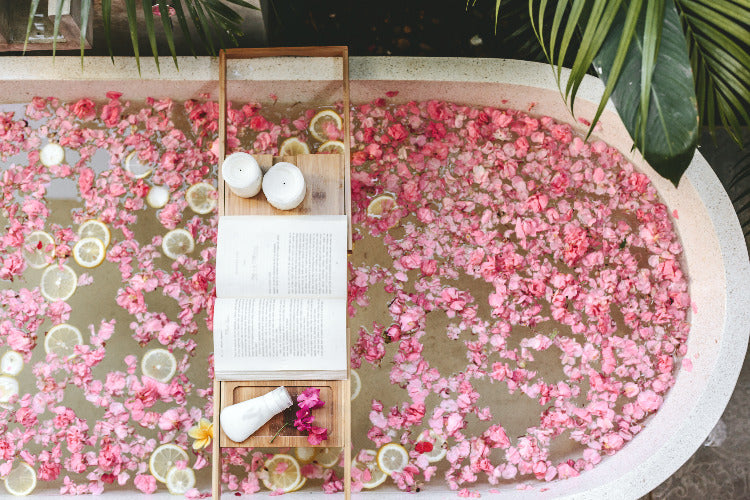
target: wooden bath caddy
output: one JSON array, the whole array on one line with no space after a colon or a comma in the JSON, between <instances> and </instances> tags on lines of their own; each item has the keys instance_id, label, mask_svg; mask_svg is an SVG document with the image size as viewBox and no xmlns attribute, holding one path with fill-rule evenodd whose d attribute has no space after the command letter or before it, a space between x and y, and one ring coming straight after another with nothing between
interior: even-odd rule
<instances>
[{"instance_id":1,"label":"wooden bath caddy","mask_svg":"<svg viewBox=\"0 0 750 500\"><path fill-rule=\"evenodd\" d=\"M226 152L226 59L288 56L343 57L343 102L345 111L349 109L348 52L346 47L313 47L308 48L239 49L225 50L220 52L219 137L219 216L234 215L347 215L349 232L348 248L351 249L350 146L345 140L345 155L331 154L311 154L291 156L254 155L264 172L275 163L287 161L297 165L304 175L307 188L306 196L298 208L288 211L281 211L269 206L262 193L250 199L237 197L225 185L220 171ZM218 500L221 494L221 448L244 447L311 447L305 436L289 425L270 443L273 437L290 415L286 415L291 409L274 417L245 441L238 443L231 440L220 430L219 415L223 408L264 394L279 386L285 386L294 400L299 392L308 387L318 387L325 405L313 412L316 424L330 429L328 438L319 447L342 447L344 451L344 491L346 500L350 498L351 486L351 412L350 381L347 374L347 380L332 380L214 381L212 496ZM344 137L349 137L349 113L344 113ZM349 333L347 329L347 346L349 343Z\"/></svg>"}]
</instances>

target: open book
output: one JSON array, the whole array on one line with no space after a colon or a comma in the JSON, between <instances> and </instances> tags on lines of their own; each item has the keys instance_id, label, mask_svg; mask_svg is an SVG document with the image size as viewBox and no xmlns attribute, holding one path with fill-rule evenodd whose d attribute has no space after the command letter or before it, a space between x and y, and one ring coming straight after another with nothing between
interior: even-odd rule
<instances>
[{"instance_id":1,"label":"open book","mask_svg":"<svg viewBox=\"0 0 750 500\"><path fill-rule=\"evenodd\" d=\"M224 216L219 218L216 264L216 300L214 310L214 369L217 380L277 380L346 379L348 357L346 326L347 276L347 216L307 216Z\"/></svg>"}]
</instances>

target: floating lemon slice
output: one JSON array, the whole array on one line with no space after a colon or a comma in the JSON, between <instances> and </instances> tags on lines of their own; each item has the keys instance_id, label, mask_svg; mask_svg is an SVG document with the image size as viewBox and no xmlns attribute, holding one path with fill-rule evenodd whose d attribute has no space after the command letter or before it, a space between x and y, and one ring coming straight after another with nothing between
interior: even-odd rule
<instances>
[{"instance_id":1,"label":"floating lemon slice","mask_svg":"<svg viewBox=\"0 0 750 500\"><path fill-rule=\"evenodd\" d=\"M352 461L352 468L357 468L363 471L366 470L370 470L371 478L369 481L363 482L363 487L367 489L372 489L382 484L388 476L377 466L376 460L377 452L374 450L366 449L359 453L363 452L372 457L372 461L365 463L359 463L356 459Z\"/></svg>"},{"instance_id":2,"label":"floating lemon slice","mask_svg":"<svg viewBox=\"0 0 750 500\"><path fill-rule=\"evenodd\" d=\"M146 201L149 206L156 209L164 207L168 203L170 196L169 190L161 186L152 186L147 194Z\"/></svg>"},{"instance_id":3,"label":"floating lemon slice","mask_svg":"<svg viewBox=\"0 0 750 500\"><path fill-rule=\"evenodd\" d=\"M50 265L44 271L41 278L40 287L40 291L43 297L51 301L66 300L72 296L76 289L77 285L77 275L69 266L65 265L60 266L54 265Z\"/></svg>"},{"instance_id":4,"label":"floating lemon slice","mask_svg":"<svg viewBox=\"0 0 750 500\"><path fill-rule=\"evenodd\" d=\"M106 255L106 251L103 243L100 239L93 237L88 237L80 240L76 243L73 249L73 256L75 261L81 266L87 268L94 268L102 263Z\"/></svg>"},{"instance_id":5,"label":"floating lemon slice","mask_svg":"<svg viewBox=\"0 0 750 500\"><path fill-rule=\"evenodd\" d=\"M327 129L332 125L340 131L342 128L342 119L334 110L326 109L317 113L312 119L309 126L309 129L312 136L319 141L324 142L328 141L332 138L328 135Z\"/></svg>"},{"instance_id":6,"label":"floating lemon slice","mask_svg":"<svg viewBox=\"0 0 750 500\"><path fill-rule=\"evenodd\" d=\"M173 377L176 371L176 359L172 353L165 349L158 348L147 351L142 358L141 369L143 374L160 382L166 383Z\"/></svg>"},{"instance_id":7,"label":"floating lemon slice","mask_svg":"<svg viewBox=\"0 0 750 500\"><path fill-rule=\"evenodd\" d=\"M309 154L310 150L307 144L296 137L290 137L283 142L280 148L279 156L292 156L302 154Z\"/></svg>"},{"instance_id":8,"label":"floating lemon slice","mask_svg":"<svg viewBox=\"0 0 750 500\"><path fill-rule=\"evenodd\" d=\"M342 449L340 448L322 448L315 458L315 462L316 462L323 467L332 467L338 464Z\"/></svg>"},{"instance_id":9,"label":"floating lemon slice","mask_svg":"<svg viewBox=\"0 0 750 500\"><path fill-rule=\"evenodd\" d=\"M367 208L367 215L371 217L381 217L385 213L387 213L392 210L396 207L396 202L394 198L390 195L380 195L372 200L369 204Z\"/></svg>"},{"instance_id":10,"label":"floating lemon slice","mask_svg":"<svg viewBox=\"0 0 750 500\"><path fill-rule=\"evenodd\" d=\"M361 390L361 378L355 370L351 370L351 378L350 382L351 396L351 400L354 400L359 394Z\"/></svg>"},{"instance_id":11,"label":"floating lemon slice","mask_svg":"<svg viewBox=\"0 0 750 500\"><path fill-rule=\"evenodd\" d=\"M161 445L152 452L149 462L149 471L159 482L167 482L167 475L174 466L177 461L188 461L188 454L181 448L176 445L170 443Z\"/></svg>"},{"instance_id":12,"label":"floating lemon slice","mask_svg":"<svg viewBox=\"0 0 750 500\"><path fill-rule=\"evenodd\" d=\"M18 351L10 350L5 352L0 360L0 371L2 374L14 376L20 373L24 364L23 356Z\"/></svg>"},{"instance_id":13,"label":"floating lemon slice","mask_svg":"<svg viewBox=\"0 0 750 500\"><path fill-rule=\"evenodd\" d=\"M312 461L316 454L316 449L312 447L296 447L295 450L295 456L299 461L304 463L308 463Z\"/></svg>"},{"instance_id":14,"label":"floating lemon slice","mask_svg":"<svg viewBox=\"0 0 750 500\"><path fill-rule=\"evenodd\" d=\"M395 443L388 443L381 447L377 454L377 463L382 472L388 475L390 475L395 472L401 472L409 462L409 456L407 450L399 444Z\"/></svg>"},{"instance_id":15,"label":"floating lemon slice","mask_svg":"<svg viewBox=\"0 0 750 500\"><path fill-rule=\"evenodd\" d=\"M19 394L19 385L17 380L13 377L5 375L0 375L0 403L6 403L14 396Z\"/></svg>"},{"instance_id":16,"label":"floating lemon slice","mask_svg":"<svg viewBox=\"0 0 750 500\"><path fill-rule=\"evenodd\" d=\"M324 153L345 155L345 146L343 142L336 140L327 141L320 145L317 150L318 153Z\"/></svg>"},{"instance_id":17,"label":"floating lemon slice","mask_svg":"<svg viewBox=\"0 0 750 500\"><path fill-rule=\"evenodd\" d=\"M17 466L12 469L4 481L6 490L11 494L15 496L25 496L30 494L35 489L37 482L37 476L35 471L30 465L25 462L20 462Z\"/></svg>"},{"instance_id":18,"label":"floating lemon slice","mask_svg":"<svg viewBox=\"0 0 750 500\"><path fill-rule=\"evenodd\" d=\"M138 159L137 153L138 152L134 151L127 155L124 161L124 169L133 174L136 179L141 179L149 176L152 172L152 168L148 165L144 164Z\"/></svg>"},{"instance_id":19,"label":"floating lemon slice","mask_svg":"<svg viewBox=\"0 0 750 500\"><path fill-rule=\"evenodd\" d=\"M191 234L186 229L174 229L166 234L163 239L162 245L162 249L165 255L173 259L177 259L180 256L192 252L194 248L194 240Z\"/></svg>"},{"instance_id":20,"label":"floating lemon slice","mask_svg":"<svg viewBox=\"0 0 750 500\"><path fill-rule=\"evenodd\" d=\"M201 182L193 185L188 189L185 196L189 206L193 211L199 214L206 214L212 212L217 205L217 191L213 186L205 182Z\"/></svg>"},{"instance_id":21,"label":"floating lemon slice","mask_svg":"<svg viewBox=\"0 0 750 500\"><path fill-rule=\"evenodd\" d=\"M306 483L307 482L307 478L305 476L301 476L300 481L295 485L291 491L292 492L300 490Z\"/></svg>"},{"instance_id":22,"label":"floating lemon slice","mask_svg":"<svg viewBox=\"0 0 750 500\"><path fill-rule=\"evenodd\" d=\"M58 143L49 143L41 149L39 157L42 164L48 167L58 165L64 161L65 155L64 149Z\"/></svg>"},{"instance_id":23,"label":"floating lemon slice","mask_svg":"<svg viewBox=\"0 0 750 500\"><path fill-rule=\"evenodd\" d=\"M429 462L436 462L441 460L447 455L447 450L444 445L445 441L434 431L429 429L421 433L417 441L425 441L430 443L434 446L431 451L422 453L422 455L426 457Z\"/></svg>"},{"instance_id":24,"label":"floating lemon slice","mask_svg":"<svg viewBox=\"0 0 750 500\"><path fill-rule=\"evenodd\" d=\"M60 324L52 328L47 334L44 343L45 350L46 354L55 353L59 359L64 359L74 354L74 346L83 344L83 339L80 330L74 326L69 324Z\"/></svg>"},{"instance_id":25,"label":"floating lemon slice","mask_svg":"<svg viewBox=\"0 0 750 500\"><path fill-rule=\"evenodd\" d=\"M166 484L168 489L171 494L182 495L195 486L196 481L194 471L190 468L179 469L175 466L172 466L166 476Z\"/></svg>"},{"instance_id":26,"label":"floating lemon slice","mask_svg":"<svg viewBox=\"0 0 750 500\"><path fill-rule=\"evenodd\" d=\"M28 265L36 269L41 269L47 266L55 254L55 246L53 238L49 233L40 230L31 233L25 238L22 254Z\"/></svg>"},{"instance_id":27,"label":"floating lemon slice","mask_svg":"<svg viewBox=\"0 0 750 500\"><path fill-rule=\"evenodd\" d=\"M110 232L107 225L96 219L89 219L79 226L78 235L82 238L93 237L101 240L105 248L110 244Z\"/></svg>"},{"instance_id":28,"label":"floating lemon slice","mask_svg":"<svg viewBox=\"0 0 750 500\"><path fill-rule=\"evenodd\" d=\"M298 485L302 481L302 477L299 464L295 458L289 455L283 454L276 454L264 464L268 472L268 477L262 479L265 486L272 491L279 491L286 493L293 491Z\"/></svg>"}]
</instances>

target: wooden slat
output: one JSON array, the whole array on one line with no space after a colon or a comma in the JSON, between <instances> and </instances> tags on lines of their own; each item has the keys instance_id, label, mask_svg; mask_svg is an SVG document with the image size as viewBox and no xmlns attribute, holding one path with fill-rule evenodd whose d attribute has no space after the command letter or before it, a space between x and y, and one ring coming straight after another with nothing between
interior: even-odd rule
<instances>
[{"instance_id":1,"label":"wooden slat","mask_svg":"<svg viewBox=\"0 0 750 500\"><path fill-rule=\"evenodd\" d=\"M275 157L268 155L254 155L264 173L269 169L271 165L282 161L286 161L297 165L305 177L307 192L303 201L296 209L283 211L276 209L269 204L262 192L251 198L242 198L235 195L223 181L219 183L223 189L224 197L219 199L224 199L223 210L223 215L346 215L344 167L341 154L310 154L306 155Z\"/></svg>"},{"instance_id":2,"label":"wooden slat","mask_svg":"<svg viewBox=\"0 0 750 500\"><path fill-rule=\"evenodd\" d=\"M320 388L320 397L326 403L323 407L313 411L314 425L329 428L328 439L318 446L323 447L341 447L345 441L344 421L341 417L343 412L342 405L344 401L341 396L347 381L328 381L318 380L300 381L287 380L283 381L221 381L221 409L236 403L242 402L265 394L280 386L284 386L295 401L298 394L308 387ZM286 426L271 444L271 439L283 425L285 420L294 420L294 406L284 412L275 416L245 441L238 443L231 440L222 432L219 444L222 447L310 447L307 436L292 426Z\"/></svg>"},{"instance_id":3,"label":"wooden slat","mask_svg":"<svg viewBox=\"0 0 750 500\"><path fill-rule=\"evenodd\" d=\"M214 438L212 441L212 498L217 500L220 498L221 486L221 451L218 436L221 435L219 424L220 406L221 402L220 387L221 383L215 379L213 383L213 395L214 399L213 404L213 434Z\"/></svg>"}]
</instances>

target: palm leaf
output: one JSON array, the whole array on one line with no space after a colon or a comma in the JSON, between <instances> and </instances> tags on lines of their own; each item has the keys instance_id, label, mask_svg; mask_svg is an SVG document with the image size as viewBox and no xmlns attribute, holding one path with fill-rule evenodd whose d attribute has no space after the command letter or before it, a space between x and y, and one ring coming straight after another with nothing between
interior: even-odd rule
<instances>
[{"instance_id":1,"label":"palm leaf","mask_svg":"<svg viewBox=\"0 0 750 500\"><path fill-rule=\"evenodd\" d=\"M29 15L24 43L23 52L25 54L33 23L34 18L38 9L39 1L41 0L32 0L31 2Z\"/></svg>"},{"instance_id":2,"label":"palm leaf","mask_svg":"<svg viewBox=\"0 0 750 500\"><path fill-rule=\"evenodd\" d=\"M138 42L138 30L135 0L130 0L125 2L130 35L139 75L141 73Z\"/></svg>"},{"instance_id":3,"label":"palm leaf","mask_svg":"<svg viewBox=\"0 0 750 500\"><path fill-rule=\"evenodd\" d=\"M182 7L182 0L175 0L173 3L180 28L188 43L188 45L193 56L197 56L194 49L194 45L192 40L184 11Z\"/></svg>"},{"instance_id":4,"label":"palm leaf","mask_svg":"<svg viewBox=\"0 0 750 500\"><path fill-rule=\"evenodd\" d=\"M169 18L169 7L164 3L160 3L159 6L161 20L167 42L175 67L179 70L177 57L171 21Z\"/></svg>"},{"instance_id":5,"label":"palm leaf","mask_svg":"<svg viewBox=\"0 0 750 500\"><path fill-rule=\"evenodd\" d=\"M158 73L160 71L159 64L154 21L153 17L152 4L151 0L142 0L142 6L148 39L155 62Z\"/></svg>"},{"instance_id":6,"label":"palm leaf","mask_svg":"<svg viewBox=\"0 0 750 500\"><path fill-rule=\"evenodd\" d=\"M81 63L82 69L84 62L84 52L88 27L91 5L92 0L82 0L81 5L81 17L80 40L80 49Z\"/></svg>"},{"instance_id":7,"label":"palm leaf","mask_svg":"<svg viewBox=\"0 0 750 500\"><path fill-rule=\"evenodd\" d=\"M740 128L750 123L748 112L750 105L750 41L747 32L747 27L750 22L750 5L747 1L737 2L726 0L675 0L686 35L692 70L696 76L696 87L701 125L706 125L713 135L716 125L715 117L718 113L720 121L737 143L742 144Z\"/></svg>"},{"instance_id":8,"label":"palm leaf","mask_svg":"<svg viewBox=\"0 0 750 500\"><path fill-rule=\"evenodd\" d=\"M656 11L649 16L648 10L640 16L635 36L628 50L624 67L618 83L611 97L635 145L653 168L676 185L692 159L698 140L698 113L694 83L685 39L673 0L666 0L664 4L663 21L660 26L653 20L661 15ZM612 62L616 55L616 29L609 37L595 60L595 65L603 80L607 81ZM641 84L644 64L650 64L651 55L646 54L646 49L653 51L658 43L647 40L659 37L657 31L661 31L648 94L648 108L641 106L647 89ZM615 24L617 30L625 22L622 13Z\"/></svg>"},{"instance_id":9,"label":"palm leaf","mask_svg":"<svg viewBox=\"0 0 750 500\"><path fill-rule=\"evenodd\" d=\"M104 29L106 43L110 57L114 65L114 55L112 47L111 34L111 0L102 0L102 13Z\"/></svg>"},{"instance_id":10,"label":"palm leaf","mask_svg":"<svg viewBox=\"0 0 750 500\"><path fill-rule=\"evenodd\" d=\"M52 48L53 56L53 61L56 53L56 46L57 38L59 34L59 29L62 15L62 11L64 0L58 0L57 5L57 9L54 22L53 29L53 43L52 41L53 49Z\"/></svg>"}]
</instances>

